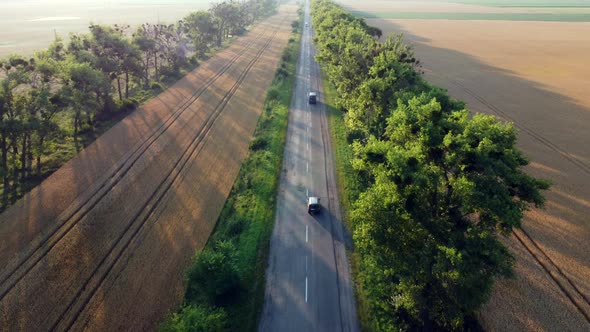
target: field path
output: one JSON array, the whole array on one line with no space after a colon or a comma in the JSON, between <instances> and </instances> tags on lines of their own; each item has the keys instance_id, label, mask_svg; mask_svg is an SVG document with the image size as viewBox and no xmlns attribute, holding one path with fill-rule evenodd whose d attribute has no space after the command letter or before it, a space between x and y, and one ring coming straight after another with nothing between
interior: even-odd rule
<instances>
[{"instance_id":1,"label":"field path","mask_svg":"<svg viewBox=\"0 0 590 332\"><path fill-rule=\"evenodd\" d=\"M268 89L291 30L290 24L295 18L295 7L282 7L280 13L264 21L157 97L145 104L106 133L0 216L0 330L12 331L75 330L153 330L166 313L181 302L184 289L184 271L196 250L204 246L233 184L256 125Z\"/></svg>"}]
</instances>

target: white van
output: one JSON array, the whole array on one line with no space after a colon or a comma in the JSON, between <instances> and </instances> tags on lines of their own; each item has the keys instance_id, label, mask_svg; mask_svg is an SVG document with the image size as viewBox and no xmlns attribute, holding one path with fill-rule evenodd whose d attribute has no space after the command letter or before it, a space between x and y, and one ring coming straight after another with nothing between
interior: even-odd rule
<instances>
[{"instance_id":1,"label":"white van","mask_svg":"<svg viewBox=\"0 0 590 332\"><path fill-rule=\"evenodd\" d=\"M308 209L308 213L311 214L315 214L320 213L320 198L318 197L308 197L308 201L307 203Z\"/></svg>"},{"instance_id":2,"label":"white van","mask_svg":"<svg viewBox=\"0 0 590 332\"><path fill-rule=\"evenodd\" d=\"M317 98L317 93L315 92L309 92L308 98L309 102L309 104L316 104Z\"/></svg>"}]
</instances>

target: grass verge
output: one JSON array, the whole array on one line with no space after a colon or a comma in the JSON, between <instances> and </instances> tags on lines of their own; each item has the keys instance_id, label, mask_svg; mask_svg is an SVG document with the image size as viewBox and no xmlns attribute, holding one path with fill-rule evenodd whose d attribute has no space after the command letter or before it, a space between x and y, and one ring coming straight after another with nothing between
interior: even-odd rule
<instances>
[{"instance_id":1,"label":"grass verge","mask_svg":"<svg viewBox=\"0 0 590 332\"><path fill-rule=\"evenodd\" d=\"M266 98L263 111L259 118L257 128L250 144L250 153L242 165L236 181L221 213L213 233L204 249L197 254L187 274L187 287L184 306L176 313L171 314L160 327L160 331L255 331L264 301L265 275L267 265L270 239L275 220L276 199L280 176L288 122L288 113L293 90L297 57L299 52L301 17L297 24L293 24L294 30Z\"/></svg>"}]
</instances>

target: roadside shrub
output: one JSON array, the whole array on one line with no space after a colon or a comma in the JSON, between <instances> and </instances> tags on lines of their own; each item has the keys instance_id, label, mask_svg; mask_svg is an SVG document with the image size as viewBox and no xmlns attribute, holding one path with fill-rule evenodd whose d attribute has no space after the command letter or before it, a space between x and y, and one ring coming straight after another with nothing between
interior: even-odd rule
<instances>
[{"instance_id":1,"label":"roadside shrub","mask_svg":"<svg viewBox=\"0 0 590 332\"><path fill-rule=\"evenodd\" d=\"M282 80L288 77L289 73L287 69L284 64L280 67L279 67L275 74L275 79L278 80Z\"/></svg>"},{"instance_id":2,"label":"roadside shrub","mask_svg":"<svg viewBox=\"0 0 590 332\"><path fill-rule=\"evenodd\" d=\"M267 145L267 141L263 138L261 137L257 137L253 139L250 144L250 150L252 151L256 151L264 149Z\"/></svg>"},{"instance_id":3,"label":"roadside shrub","mask_svg":"<svg viewBox=\"0 0 590 332\"><path fill-rule=\"evenodd\" d=\"M159 330L162 332L219 332L227 330L227 313L221 308L214 308L204 305L190 305L183 308L180 313L174 313L161 325Z\"/></svg>"},{"instance_id":4,"label":"roadside shrub","mask_svg":"<svg viewBox=\"0 0 590 332\"><path fill-rule=\"evenodd\" d=\"M280 106L280 102L277 98L277 100L271 100L269 99L264 109L264 113L263 116L266 120L266 118L271 118L271 120L274 116L274 115L273 111L276 110L274 109Z\"/></svg>"},{"instance_id":5,"label":"roadside shrub","mask_svg":"<svg viewBox=\"0 0 590 332\"><path fill-rule=\"evenodd\" d=\"M137 108L139 104L139 103L136 99L132 98L129 98L122 101L121 100L119 107L119 111L124 112L133 110Z\"/></svg>"},{"instance_id":6,"label":"roadside shrub","mask_svg":"<svg viewBox=\"0 0 590 332\"><path fill-rule=\"evenodd\" d=\"M183 68L185 64L182 64L176 67L165 67L161 68L160 82L161 80L165 85L170 85L182 78L181 68Z\"/></svg>"},{"instance_id":7,"label":"roadside shrub","mask_svg":"<svg viewBox=\"0 0 590 332\"><path fill-rule=\"evenodd\" d=\"M222 305L239 287L239 280L238 273L235 262L235 246L230 241L220 241L216 244L215 249L206 249L197 254L194 262L188 272L188 286L186 297L189 302L193 303L197 303L201 300L205 300L209 305Z\"/></svg>"},{"instance_id":8,"label":"roadside shrub","mask_svg":"<svg viewBox=\"0 0 590 332\"><path fill-rule=\"evenodd\" d=\"M289 62L292 58L292 53L288 47L282 54L282 61L285 62Z\"/></svg>"},{"instance_id":9,"label":"roadside shrub","mask_svg":"<svg viewBox=\"0 0 590 332\"><path fill-rule=\"evenodd\" d=\"M154 91L155 92L163 91L163 88L161 84L157 82L152 82L150 85L150 89Z\"/></svg>"},{"instance_id":10,"label":"roadside shrub","mask_svg":"<svg viewBox=\"0 0 590 332\"><path fill-rule=\"evenodd\" d=\"M106 118L109 118L109 113L112 113L117 110L117 106L114 100L112 100L114 99L109 97L104 100L104 104L102 110L98 112L98 114L102 113L106 114Z\"/></svg>"},{"instance_id":11,"label":"roadside shrub","mask_svg":"<svg viewBox=\"0 0 590 332\"><path fill-rule=\"evenodd\" d=\"M244 219L240 218L232 218L228 220L228 222L225 234L229 237L232 238L239 236L244 230L246 226L246 222Z\"/></svg>"},{"instance_id":12,"label":"roadside shrub","mask_svg":"<svg viewBox=\"0 0 590 332\"><path fill-rule=\"evenodd\" d=\"M280 90L275 86L273 86L268 90L267 95L268 100L278 100L280 97Z\"/></svg>"}]
</instances>

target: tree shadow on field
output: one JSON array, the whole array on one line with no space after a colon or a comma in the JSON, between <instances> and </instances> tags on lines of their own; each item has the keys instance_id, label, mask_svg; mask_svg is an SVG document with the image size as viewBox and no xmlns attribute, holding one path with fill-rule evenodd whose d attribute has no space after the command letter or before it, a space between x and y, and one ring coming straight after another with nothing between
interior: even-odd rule
<instances>
[{"instance_id":1,"label":"tree shadow on field","mask_svg":"<svg viewBox=\"0 0 590 332\"><path fill-rule=\"evenodd\" d=\"M151 330L160 323L165 312L179 305L183 301L185 269L191 263L195 251L205 246L232 186L248 146L252 128L246 129L249 125L254 127L257 121L239 121L241 127L234 118L257 119L257 114L247 105L250 101L235 94L231 100L232 106L223 110L223 114L217 118L206 136L202 136L199 145L191 153L191 159L165 195L161 196L156 207L146 219L146 226L138 233L137 240L126 250L124 258L113 269L101 290L108 293L104 299L92 299L87 317L95 317L91 321L101 329L111 329L114 322L137 330ZM207 90L201 97L208 101L221 101L226 90L216 86ZM198 131L189 121L181 125L186 126L197 135ZM208 112L217 109L217 103L210 102ZM198 117L203 109L190 109ZM122 299L116 294L131 294Z\"/></svg>"},{"instance_id":2,"label":"tree shadow on field","mask_svg":"<svg viewBox=\"0 0 590 332\"><path fill-rule=\"evenodd\" d=\"M515 266L516 274L514 278L500 278L496 280L490 301L481 308L479 315L480 322L489 330L508 331L542 330L579 331L584 330L588 323L555 283L546 272L522 245L511 237L502 241L517 258Z\"/></svg>"},{"instance_id":3,"label":"tree shadow on field","mask_svg":"<svg viewBox=\"0 0 590 332\"><path fill-rule=\"evenodd\" d=\"M403 32L406 41L414 45L416 57L422 62L425 79L435 85L447 89L452 97L465 101L468 109L474 112L490 114L513 123L518 133L518 146L531 163L526 169L528 173L536 177L548 179L553 183L552 188L545 193L548 200L544 210L534 209L529 212L523 222L523 227L543 250L576 285L586 297L590 299L590 279L588 275L590 244L590 223L587 217L590 213L590 152L586 142L590 142L590 110L569 97L552 91L540 83L524 79L514 72L486 64L472 56L454 49L435 47L430 44L431 40L416 35L392 21L369 18L368 23L379 27L384 31ZM516 282L511 282L514 292L501 291L503 301L522 304L504 306L498 303L494 315L486 320L486 311L481 312L486 329L501 331L499 317L528 317L527 325L540 329L551 330L555 329L550 320L541 317L553 317L565 309L582 326L589 323L571 306L538 306L534 303L537 297L554 297L551 301L558 304L568 300L562 292L543 293L545 288L535 276L521 273L523 269L518 275ZM531 294L524 302L517 298L517 292L526 292ZM518 261L531 259L530 253L517 253Z\"/></svg>"},{"instance_id":4,"label":"tree shadow on field","mask_svg":"<svg viewBox=\"0 0 590 332\"><path fill-rule=\"evenodd\" d=\"M225 110L205 135L203 127L227 90L222 87L211 88L201 95L202 100L190 105L168 130L159 127L195 92L195 84L202 84L208 78L196 79L190 77L192 82L183 79L145 104L113 127L0 216L0 309L4 314L0 320L0 330L39 329L61 329L81 311L72 329L94 328L102 330L124 329L153 330L167 311L180 303L184 289L184 270L190 263L195 251L205 245L237 174L253 128L237 128L256 125L257 114L248 106L249 100L236 94L232 98L232 116ZM177 173L169 170L184 165L174 182L166 180ZM37 259L21 281L16 276ZM230 117L248 118L236 125ZM217 62L224 63L230 61L227 54ZM184 154L187 146L197 147L188 153ZM9 288L13 280L18 287Z\"/></svg>"},{"instance_id":5,"label":"tree shadow on field","mask_svg":"<svg viewBox=\"0 0 590 332\"><path fill-rule=\"evenodd\" d=\"M17 252L22 251L22 246L27 244L31 241L31 237L51 226L50 221L58 219L59 214L69 205L75 203L75 199L87 192L95 192L97 188L93 186L107 174L112 174L120 160L131 156L134 150L139 149L142 142L156 130L158 126L171 116L174 111L182 106L195 92L194 84L201 84L205 79L194 79L192 71L186 78L181 80L165 91L144 104L106 132L97 140L86 147L80 153L19 201L13 207L0 215L0 234L10 234L19 233L20 238L14 241L3 237L0 246L0 263L4 262L2 255L12 256ZM229 60L228 55L221 57L221 63ZM13 250L2 246L10 244L16 246ZM27 227L25 231L20 231L23 227ZM18 227L18 232L12 227Z\"/></svg>"}]
</instances>

